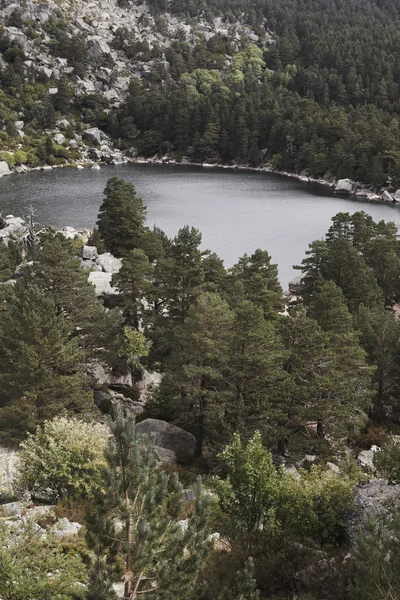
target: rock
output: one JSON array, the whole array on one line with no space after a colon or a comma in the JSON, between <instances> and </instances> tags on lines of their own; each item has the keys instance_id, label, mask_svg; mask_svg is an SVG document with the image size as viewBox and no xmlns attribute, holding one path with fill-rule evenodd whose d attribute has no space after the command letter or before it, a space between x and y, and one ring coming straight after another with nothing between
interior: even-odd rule
<instances>
[{"instance_id":1,"label":"rock","mask_svg":"<svg viewBox=\"0 0 400 600\"><path fill-rule=\"evenodd\" d=\"M296 480L301 480L301 476L295 466L282 466L281 468L284 472L287 475L291 477Z\"/></svg>"},{"instance_id":2,"label":"rock","mask_svg":"<svg viewBox=\"0 0 400 600\"><path fill-rule=\"evenodd\" d=\"M353 191L353 186L354 186L353 182L349 179L343 179L338 181L335 187L334 192L340 194L351 194Z\"/></svg>"},{"instance_id":3,"label":"rock","mask_svg":"<svg viewBox=\"0 0 400 600\"><path fill-rule=\"evenodd\" d=\"M0 177L2 177L6 175L10 175L11 173L10 169L7 162L3 161L0 161Z\"/></svg>"},{"instance_id":4,"label":"rock","mask_svg":"<svg viewBox=\"0 0 400 600\"><path fill-rule=\"evenodd\" d=\"M340 474L340 468L335 464L331 462L328 462L326 463L329 470L336 474Z\"/></svg>"},{"instance_id":5,"label":"rock","mask_svg":"<svg viewBox=\"0 0 400 600\"><path fill-rule=\"evenodd\" d=\"M137 382L137 387L139 388L140 392L139 400L142 404L146 404L150 397L152 392L159 387L161 383L163 375L157 372L152 372L144 370L141 378L139 382Z\"/></svg>"},{"instance_id":6,"label":"rock","mask_svg":"<svg viewBox=\"0 0 400 600\"><path fill-rule=\"evenodd\" d=\"M105 41L101 36L93 36L88 43L88 51L92 56L96 58L100 58L103 54L107 55L111 53L110 47L108 45Z\"/></svg>"},{"instance_id":7,"label":"rock","mask_svg":"<svg viewBox=\"0 0 400 600\"><path fill-rule=\"evenodd\" d=\"M82 525L76 522L72 522L65 518L62 518L51 528L54 535L58 537L67 537L77 535L79 531L82 527Z\"/></svg>"},{"instance_id":8,"label":"rock","mask_svg":"<svg viewBox=\"0 0 400 600\"><path fill-rule=\"evenodd\" d=\"M59 145L62 145L66 140L65 136L61 133L57 133L53 138L54 142Z\"/></svg>"},{"instance_id":9,"label":"rock","mask_svg":"<svg viewBox=\"0 0 400 600\"><path fill-rule=\"evenodd\" d=\"M9 26L11 27L4 27L4 34L12 41L16 41L21 47L24 51L27 50L27 38L23 32L19 29L15 27Z\"/></svg>"},{"instance_id":10,"label":"rock","mask_svg":"<svg viewBox=\"0 0 400 600\"><path fill-rule=\"evenodd\" d=\"M107 253L100 254L96 260L96 264L100 266L105 273L118 273L121 268L122 264L122 260L114 257L111 253L107 252Z\"/></svg>"},{"instance_id":11,"label":"rock","mask_svg":"<svg viewBox=\"0 0 400 600\"><path fill-rule=\"evenodd\" d=\"M179 460L185 462L191 461L195 458L196 444L196 440L194 436L181 428L158 419L146 419L135 426L137 433L151 439L154 445L174 452Z\"/></svg>"},{"instance_id":12,"label":"rock","mask_svg":"<svg viewBox=\"0 0 400 600\"><path fill-rule=\"evenodd\" d=\"M88 152L89 157L93 160L99 160L102 158L102 154L101 151L96 148L90 148Z\"/></svg>"},{"instance_id":13,"label":"rock","mask_svg":"<svg viewBox=\"0 0 400 600\"><path fill-rule=\"evenodd\" d=\"M80 255L82 259L87 260L95 260L98 256L97 251L97 247L93 246L87 246L85 245L81 247Z\"/></svg>"},{"instance_id":14,"label":"rock","mask_svg":"<svg viewBox=\"0 0 400 600\"><path fill-rule=\"evenodd\" d=\"M0 446L0 498L4 499L8 497L12 497L14 494L13 484L16 473L16 469L18 461L18 452L9 448Z\"/></svg>"},{"instance_id":15,"label":"rock","mask_svg":"<svg viewBox=\"0 0 400 600\"><path fill-rule=\"evenodd\" d=\"M391 194L386 190L385 190L382 195L382 200L384 201L393 202L394 200Z\"/></svg>"},{"instance_id":16,"label":"rock","mask_svg":"<svg viewBox=\"0 0 400 600\"><path fill-rule=\"evenodd\" d=\"M66 130L70 125L69 121L66 119L62 119L56 123L57 127L58 127L62 130Z\"/></svg>"},{"instance_id":17,"label":"rock","mask_svg":"<svg viewBox=\"0 0 400 600\"><path fill-rule=\"evenodd\" d=\"M24 121L18 121L14 122L14 124L15 128L19 131L23 129L24 127Z\"/></svg>"},{"instance_id":18,"label":"rock","mask_svg":"<svg viewBox=\"0 0 400 600\"><path fill-rule=\"evenodd\" d=\"M0 506L2 512L6 513L6 515L15 516L22 516L23 514L26 510L27 506L26 507L26 502L20 501L14 501L16 502L11 502L4 504Z\"/></svg>"},{"instance_id":19,"label":"rock","mask_svg":"<svg viewBox=\"0 0 400 600\"><path fill-rule=\"evenodd\" d=\"M109 368L106 370L104 366L99 363L95 362L96 363L90 363L86 365L86 370L88 377L98 384L101 385L105 384L110 374Z\"/></svg>"},{"instance_id":20,"label":"rock","mask_svg":"<svg viewBox=\"0 0 400 600\"><path fill-rule=\"evenodd\" d=\"M15 172L18 174L22 174L27 172L28 170L28 168L24 165L20 165L15 167Z\"/></svg>"},{"instance_id":21,"label":"rock","mask_svg":"<svg viewBox=\"0 0 400 600\"><path fill-rule=\"evenodd\" d=\"M189 488L190 489L184 489L182 492L182 494L183 502L188 503L193 503L196 501L197 495L194 490Z\"/></svg>"},{"instance_id":22,"label":"rock","mask_svg":"<svg viewBox=\"0 0 400 600\"><path fill-rule=\"evenodd\" d=\"M177 457L174 451L164 448L158 446L154 446L154 454L158 465L163 465L168 464L172 465L177 464Z\"/></svg>"},{"instance_id":23,"label":"rock","mask_svg":"<svg viewBox=\"0 0 400 600\"><path fill-rule=\"evenodd\" d=\"M70 140L69 145L71 149L77 149L79 146L77 141L75 140Z\"/></svg>"},{"instance_id":24,"label":"rock","mask_svg":"<svg viewBox=\"0 0 400 600\"><path fill-rule=\"evenodd\" d=\"M112 397L110 393L103 390L94 390L94 404L104 413L109 413L112 407Z\"/></svg>"},{"instance_id":25,"label":"rock","mask_svg":"<svg viewBox=\"0 0 400 600\"><path fill-rule=\"evenodd\" d=\"M93 170L100 170L100 166L97 164L93 164L91 168Z\"/></svg>"},{"instance_id":26,"label":"rock","mask_svg":"<svg viewBox=\"0 0 400 600\"><path fill-rule=\"evenodd\" d=\"M383 479L374 479L369 481L360 483L354 488L355 492L354 503L355 507L346 518L346 526L350 540L354 540L359 528L368 527L369 519L382 518L391 514L393 507L400 505L400 484L388 484L388 481Z\"/></svg>"},{"instance_id":27,"label":"rock","mask_svg":"<svg viewBox=\"0 0 400 600\"><path fill-rule=\"evenodd\" d=\"M94 285L95 289L96 296L108 296L117 295L118 291L111 285L112 273L108 273L100 271L91 271L89 274L88 281Z\"/></svg>"},{"instance_id":28,"label":"rock","mask_svg":"<svg viewBox=\"0 0 400 600\"><path fill-rule=\"evenodd\" d=\"M131 388L133 385L132 372L128 372L122 375L109 375L108 379L107 380L107 384L110 386L127 387Z\"/></svg>"},{"instance_id":29,"label":"rock","mask_svg":"<svg viewBox=\"0 0 400 600\"><path fill-rule=\"evenodd\" d=\"M296 295L301 294L302 289L304 285L303 282L303 275L299 275L299 276L295 278L289 282L289 292L292 294Z\"/></svg>"},{"instance_id":30,"label":"rock","mask_svg":"<svg viewBox=\"0 0 400 600\"><path fill-rule=\"evenodd\" d=\"M54 95L58 94L58 88L56 87L54 88L49 88L48 90L48 94L50 95Z\"/></svg>"},{"instance_id":31,"label":"rock","mask_svg":"<svg viewBox=\"0 0 400 600\"><path fill-rule=\"evenodd\" d=\"M97 127L93 127L88 129L84 131L83 136L90 142L95 144L100 145L103 139L106 137L104 133L100 131Z\"/></svg>"},{"instance_id":32,"label":"rock","mask_svg":"<svg viewBox=\"0 0 400 600\"><path fill-rule=\"evenodd\" d=\"M396 190L396 191L394 195L394 200L396 201L400 201L400 189Z\"/></svg>"},{"instance_id":33,"label":"rock","mask_svg":"<svg viewBox=\"0 0 400 600\"><path fill-rule=\"evenodd\" d=\"M359 453L357 460L360 466L367 470L374 472L376 470L373 459L376 452L380 450L377 446L373 445L370 450L365 450Z\"/></svg>"}]
</instances>

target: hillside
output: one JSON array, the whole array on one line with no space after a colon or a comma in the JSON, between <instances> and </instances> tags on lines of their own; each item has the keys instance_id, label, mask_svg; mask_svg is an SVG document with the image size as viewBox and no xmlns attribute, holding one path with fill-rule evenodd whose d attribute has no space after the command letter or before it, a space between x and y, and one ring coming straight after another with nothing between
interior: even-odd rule
<instances>
[{"instance_id":1,"label":"hillside","mask_svg":"<svg viewBox=\"0 0 400 600\"><path fill-rule=\"evenodd\" d=\"M126 157L163 155L179 160L271 165L275 168L328 178L348 178L380 188L383 184L396 189L400 184L400 136L398 123L400 71L399 9L395 3L358 0L302 3L298 0L283 3L261 0L257 2L211 3L156 2L142 3L105 1L37 4L3 2L0 17L4 25L1 40L1 116L3 120L2 151L23 151L5 158L12 165L62 164L88 159L122 162ZM97 126L103 133L81 139L83 131Z\"/></svg>"}]
</instances>

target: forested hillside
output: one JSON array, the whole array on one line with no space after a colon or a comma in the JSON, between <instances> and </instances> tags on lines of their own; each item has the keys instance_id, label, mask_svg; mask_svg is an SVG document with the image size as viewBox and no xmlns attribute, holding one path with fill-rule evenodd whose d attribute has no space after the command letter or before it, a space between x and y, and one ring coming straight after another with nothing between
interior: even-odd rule
<instances>
[{"instance_id":1,"label":"forested hillside","mask_svg":"<svg viewBox=\"0 0 400 600\"><path fill-rule=\"evenodd\" d=\"M398 510L400 501L399 384L400 340L399 301L400 243L395 223L375 222L364 212L336 214L324 240L312 242L301 265L297 296L283 297L276 268L265 248L243 256L228 271L217 255L201 249L201 232L186 225L171 240L159 229L146 227L146 209L131 183L115 177L107 182L96 226L89 240L28 225L0 246L0 438L0 596L5 600L32 599L138 600L144 593L157 600L292 600L295 595L306 600L390 600L399 596ZM17 220L5 218L1 228L8 229Z\"/></svg>"},{"instance_id":2,"label":"forested hillside","mask_svg":"<svg viewBox=\"0 0 400 600\"><path fill-rule=\"evenodd\" d=\"M148 4L102 0L92 4L63 2L62 7L36 6L27 0L19 5L5 3L2 12L4 25L1 38L2 146L13 154L2 154L10 165L66 164L87 160L122 160L121 152L113 156L110 139L99 136L78 136L95 125L107 133L118 149L129 157L159 155L181 160L267 165L283 170L301 172L318 177L349 178L379 187L400 185L399 106L400 8L394 3L375 0L287 1L258 0L253 3L193 2L149 0ZM22 120L26 129L18 128Z\"/></svg>"}]
</instances>

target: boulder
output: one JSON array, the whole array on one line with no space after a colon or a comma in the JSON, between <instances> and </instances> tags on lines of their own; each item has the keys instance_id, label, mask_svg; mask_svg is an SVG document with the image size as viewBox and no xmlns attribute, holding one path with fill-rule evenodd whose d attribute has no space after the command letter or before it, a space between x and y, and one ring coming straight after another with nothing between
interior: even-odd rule
<instances>
[{"instance_id":1,"label":"boulder","mask_svg":"<svg viewBox=\"0 0 400 600\"><path fill-rule=\"evenodd\" d=\"M100 170L100 166L97 164L93 164L91 168L93 170Z\"/></svg>"},{"instance_id":2,"label":"boulder","mask_svg":"<svg viewBox=\"0 0 400 600\"><path fill-rule=\"evenodd\" d=\"M110 393L103 390L94 390L94 402L101 412L106 413L110 412L112 405L112 397Z\"/></svg>"},{"instance_id":3,"label":"boulder","mask_svg":"<svg viewBox=\"0 0 400 600\"><path fill-rule=\"evenodd\" d=\"M58 127L62 130L66 130L70 125L69 121L66 119L61 119L61 120L57 122L57 127Z\"/></svg>"},{"instance_id":4,"label":"boulder","mask_svg":"<svg viewBox=\"0 0 400 600\"><path fill-rule=\"evenodd\" d=\"M374 479L369 481L360 483L355 487L354 509L346 516L346 527L350 540L353 540L359 528L368 528L369 519L382 518L391 514L393 507L400 504L400 484L389 484L387 480L381 479Z\"/></svg>"},{"instance_id":5,"label":"boulder","mask_svg":"<svg viewBox=\"0 0 400 600\"><path fill-rule=\"evenodd\" d=\"M154 445L174 452L179 460L183 462L187 462L191 461L195 458L196 444L196 440L194 436L188 432L176 426L161 420L149 418L139 423L135 426L138 434L151 439Z\"/></svg>"},{"instance_id":6,"label":"boulder","mask_svg":"<svg viewBox=\"0 0 400 600\"><path fill-rule=\"evenodd\" d=\"M13 484L16 473L16 471L18 460L18 451L10 449L6 447L0 447L0 498L12 497L14 495Z\"/></svg>"},{"instance_id":7,"label":"boulder","mask_svg":"<svg viewBox=\"0 0 400 600\"><path fill-rule=\"evenodd\" d=\"M19 517L23 515L27 508L26 502L20 501L14 501L16 502L11 502L4 504L1 505L1 511L7 515L8 516L19 516Z\"/></svg>"},{"instance_id":8,"label":"boulder","mask_svg":"<svg viewBox=\"0 0 400 600\"><path fill-rule=\"evenodd\" d=\"M110 48L103 38L100 36L93 36L89 41L88 45L89 45L88 51L92 56L96 58L100 58L103 54L109 55L111 52Z\"/></svg>"},{"instance_id":9,"label":"boulder","mask_svg":"<svg viewBox=\"0 0 400 600\"><path fill-rule=\"evenodd\" d=\"M161 383L163 375L157 372L151 372L144 369L141 379L137 382L137 386L140 392L139 400L142 404L146 404L152 392L153 391L158 388Z\"/></svg>"},{"instance_id":10,"label":"boulder","mask_svg":"<svg viewBox=\"0 0 400 600\"><path fill-rule=\"evenodd\" d=\"M79 146L77 141L75 140L70 140L69 145L71 149L77 149L78 147Z\"/></svg>"},{"instance_id":11,"label":"boulder","mask_svg":"<svg viewBox=\"0 0 400 600\"><path fill-rule=\"evenodd\" d=\"M15 27L11 26L7 27L4 27L4 32L6 36L11 40L9 41L16 41L21 47L25 52L27 49L27 38L25 34L19 29Z\"/></svg>"},{"instance_id":12,"label":"boulder","mask_svg":"<svg viewBox=\"0 0 400 600\"><path fill-rule=\"evenodd\" d=\"M83 260L95 260L98 256L97 251L97 247L93 246L87 246L85 245L81 247L80 255Z\"/></svg>"},{"instance_id":13,"label":"boulder","mask_svg":"<svg viewBox=\"0 0 400 600\"><path fill-rule=\"evenodd\" d=\"M61 133L57 133L53 138L54 142L59 145L62 145L66 140L65 136Z\"/></svg>"},{"instance_id":14,"label":"boulder","mask_svg":"<svg viewBox=\"0 0 400 600\"><path fill-rule=\"evenodd\" d=\"M340 194L351 194L353 191L353 186L354 186L353 182L349 179L343 179L338 181L335 187L334 192Z\"/></svg>"},{"instance_id":15,"label":"boulder","mask_svg":"<svg viewBox=\"0 0 400 600\"><path fill-rule=\"evenodd\" d=\"M177 464L177 457L174 451L163 448L158 446L154 446L154 454L158 465L163 465L168 464L172 465Z\"/></svg>"},{"instance_id":16,"label":"boulder","mask_svg":"<svg viewBox=\"0 0 400 600\"><path fill-rule=\"evenodd\" d=\"M106 273L118 273L121 268L122 264L122 260L114 257L111 253L107 252L99 255L96 262L102 269Z\"/></svg>"},{"instance_id":17,"label":"boulder","mask_svg":"<svg viewBox=\"0 0 400 600\"><path fill-rule=\"evenodd\" d=\"M18 121L14 122L14 125L16 129L20 131L21 130L24 128L24 121L20 120L22 121Z\"/></svg>"},{"instance_id":18,"label":"boulder","mask_svg":"<svg viewBox=\"0 0 400 600\"><path fill-rule=\"evenodd\" d=\"M100 271L91 271L88 277L88 281L94 285L95 289L96 296L110 296L118 294L118 291L111 285L112 273L108 273Z\"/></svg>"},{"instance_id":19,"label":"boulder","mask_svg":"<svg viewBox=\"0 0 400 600\"><path fill-rule=\"evenodd\" d=\"M394 200L391 194L386 190L385 190L382 195L382 200L385 201L389 202L393 202Z\"/></svg>"},{"instance_id":20,"label":"boulder","mask_svg":"<svg viewBox=\"0 0 400 600\"><path fill-rule=\"evenodd\" d=\"M94 363L90 363L86 365L86 370L88 377L98 384L103 385L107 380L109 376L110 372L104 368L104 366L99 363L95 362Z\"/></svg>"},{"instance_id":21,"label":"boulder","mask_svg":"<svg viewBox=\"0 0 400 600\"><path fill-rule=\"evenodd\" d=\"M303 275L299 275L299 276L295 278L289 282L289 292L292 294L296 295L301 294L302 289L304 284L303 283Z\"/></svg>"},{"instance_id":22,"label":"boulder","mask_svg":"<svg viewBox=\"0 0 400 600\"><path fill-rule=\"evenodd\" d=\"M396 191L394 195L394 200L396 201L400 201L400 189L396 190Z\"/></svg>"},{"instance_id":23,"label":"boulder","mask_svg":"<svg viewBox=\"0 0 400 600\"><path fill-rule=\"evenodd\" d=\"M108 139L106 135L99 129L97 127L93 127L93 128L86 129L83 134L84 138L88 140L88 141L97 145L100 145L101 143L104 139Z\"/></svg>"},{"instance_id":24,"label":"boulder","mask_svg":"<svg viewBox=\"0 0 400 600\"><path fill-rule=\"evenodd\" d=\"M377 446L373 445L370 450L365 450L359 453L357 460L360 466L365 469L373 472L377 470L374 465L374 456L376 452L380 450Z\"/></svg>"},{"instance_id":25,"label":"boulder","mask_svg":"<svg viewBox=\"0 0 400 600\"><path fill-rule=\"evenodd\" d=\"M2 177L6 175L10 175L11 173L8 163L5 161L0 161L0 177Z\"/></svg>"},{"instance_id":26,"label":"boulder","mask_svg":"<svg viewBox=\"0 0 400 600\"><path fill-rule=\"evenodd\" d=\"M70 521L66 518L62 518L52 527L52 531L55 536L60 537L68 537L72 536L77 535L82 526L80 523Z\"/></svg>"}]
</instances>

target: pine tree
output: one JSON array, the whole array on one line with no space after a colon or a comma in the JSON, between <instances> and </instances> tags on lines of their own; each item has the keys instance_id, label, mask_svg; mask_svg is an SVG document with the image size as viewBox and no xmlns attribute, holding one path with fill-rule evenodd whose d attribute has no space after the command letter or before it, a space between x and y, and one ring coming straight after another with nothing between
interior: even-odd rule
<instances>
[{"instance_id":1,"label":"pine tree","mask_svg":"<svg viewBox=\"0 0 400 600\"><path fill-rule=\"evenodd\" d=\"M18 282L14 289L14 293L6 309L0 313L0 383L2 391L2 401L1 420L3 428L9 431L10 436L19 437L27 431L32 431L40 423L59 414L64 410L73 413L89 414L92 404L92 398L88 391L83 368L83 354L79 349L77 343L69 337L69 328L64 316L57 314L54 302L35 286Z\"/></svg>"},{"instance_id":2,"label":"pine tree","mask_svg":"<svg viewBox=\"0 0 400 600\"><path fill-rule=\"evenodd\" d=\"M106 249L115 256L120 257L125 256L129 251L140 247L140 243L141 237L144 232L144 223L146 215L146 209L141 199L137 197L135 187L131 183L116 177L114 177L108 180L104 193L105 196L100 207L97 224L99 232L104 242Z\"/></svg>"},{"instance_id":3,"label":"pine tree","mask_svg":"<svg viewBox=\"0 0 400 600\"><path fill-rule=\"evenodd\" d=\"M149 292L151 288L151 277L153 269L145 253L139 249L133 249L123 260L122 267L118 273L112 276L112 283L120 293L119 299L122 303L126 321L138 329L140 313L143 309L142 300Z\"/></svg>"},{"instance_id":4,"label":"pine tree","mask_svg":"<svg viewBox=\"0 0 400 600\"><path fill-rule=\"evenodd\" d=\"M91 578L86 595L87 600L113 600L113 584L124 581L124 600L137 600L143 596L162 600L191 599L196 598L197 577L212 544L208 539L208 501L202 493L199 480L194 511L185 522L179 522L182 509L182 487L176 476L169 477L167 473L156 470L153 448L142 439L137 439L133 418L124 418L120 408L111 424L112 437L106 456L108 466L104 472L104 489L97 493L87 512L87 542L95 557Z\"/></svg>"}]
</instances>

